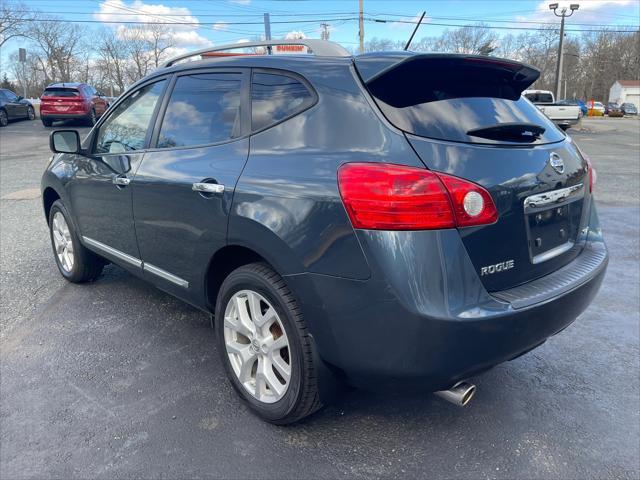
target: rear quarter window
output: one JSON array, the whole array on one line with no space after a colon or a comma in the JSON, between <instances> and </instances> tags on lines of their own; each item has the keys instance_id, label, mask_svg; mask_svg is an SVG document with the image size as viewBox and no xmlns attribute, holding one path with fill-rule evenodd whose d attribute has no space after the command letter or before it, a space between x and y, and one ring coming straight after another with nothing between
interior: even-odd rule
<instances>
[{"instance_id":1,"label":"rear quarter window","mask_svg":"<svg viewBox=\"0 0 640 480\"><path fill-rule=\"evenodd\" d=\"M290 75L273 73L254 72L252 78L251 96L252 100L252 131L261 130L293 116L308 108L315 103L316 97L303 82Z\"/></svg>"}]
</instances>

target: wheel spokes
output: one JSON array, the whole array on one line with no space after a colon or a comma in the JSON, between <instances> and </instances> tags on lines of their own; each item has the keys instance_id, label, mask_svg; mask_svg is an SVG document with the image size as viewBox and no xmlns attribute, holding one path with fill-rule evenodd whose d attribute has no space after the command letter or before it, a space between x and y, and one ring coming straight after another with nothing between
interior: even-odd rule
<instances>
[{"instance_id":1,"label":"wheel spokes","mask_svg":"<svg viewBox=\"0 0 640 480\"><path fill-rule=\"evenodd\" d=\"M224 324L224 337L227 354L238 380L253 397L265 403L272 403L281 399L286 392L292 377L292 368L289 345L285 330L275 308L259 293L249 290L241 290L230 298L225 311Z\"/></svg>"}]
</instances>

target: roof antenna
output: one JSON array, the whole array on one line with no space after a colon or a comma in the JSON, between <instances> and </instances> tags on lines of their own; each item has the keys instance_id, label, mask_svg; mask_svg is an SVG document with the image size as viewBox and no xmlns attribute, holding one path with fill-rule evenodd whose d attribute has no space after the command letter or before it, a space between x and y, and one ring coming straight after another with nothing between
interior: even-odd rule
<instances>
[{"instance_id":1,"label":"roof antenna","mask_svg":"<svg viewBox=\"0 0 640 480\"><path fill-rule=\"evenodd\" d=\"M414 37L414 36L418 29L427 11L423 11L421 16L409 39L404 48L405 52L409 47Z\"/></svg>"}]
</instances>

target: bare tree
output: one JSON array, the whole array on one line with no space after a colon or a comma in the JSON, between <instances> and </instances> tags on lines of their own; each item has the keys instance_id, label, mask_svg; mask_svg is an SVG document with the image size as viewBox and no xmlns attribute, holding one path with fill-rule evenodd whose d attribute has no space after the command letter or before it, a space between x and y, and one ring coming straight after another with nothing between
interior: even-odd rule
<instances>
[{"instance_id":1,"label":"bare tree","mask_svg":"<svg viewBox=\"0 0 640 480\"><path fill-rule=\"evenodd\" d=\"M36 53L39 58L39 64L47 80L66 82L72 81L77 71L78 63L77 58L83 50L83 45L81 41L84 36L84 31L79 25L65 22L57 18L49 18L30 23L25 34L29 37L36 48Z\"/></svg>"},{"instance_id":2,"label":"bare tree","mask_svg":"<svg viewBox=\"0 0 640 480\"><path fill-rule=\"evenodd\" d=\"M466 26L452 30L446 30L441 37L439 41L440 49L452 52L470 54L482 54L487 55L493 51L497 45L498 36L492 31L482 24Z\"/></svg>"},{"instance_id":3,"label":"bare tree","mask_svg":"<svg viewBox=\"0 0 640 480\"><path fill-rule=\"evenodd\" d=\"M108 79L111 85L115 85L118 91L123 92L127 84L127 71L128 53L125 41L119 38L115 31L110 29L104 29L98 39L97 46L97 52L101 60L100 64L100 68Z\"/></svg>"},{"instance_id":4,"label":"bare tree","mask_svg":"<svg viewBox=\"0 0 640 480\"><path fill-rule=\"evenodd\" d=\"M23 3L12 3L5 0L0 0L0 48L9 40L13 38L24 36L28 23L35 18L33 13Z\"/></svg>"},{"instance_id":5,"label":"bare tree","mask_svg":"<svg viewBox=\"0 0 640 480\"><path fill-rule=\"evenodd\" d=\"M151 60L154 68L158 68L167 55L168 51L176 45L171 34L171 31L169 31L161 25L147 25L146 27L149 45L151 53Z\"/></svg>"}]
</instances>

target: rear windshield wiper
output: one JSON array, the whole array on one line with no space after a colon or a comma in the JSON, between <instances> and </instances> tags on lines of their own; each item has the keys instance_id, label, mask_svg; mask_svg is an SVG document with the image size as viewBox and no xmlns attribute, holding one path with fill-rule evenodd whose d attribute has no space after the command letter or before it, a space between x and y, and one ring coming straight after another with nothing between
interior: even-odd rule
<instances>
[{"instance_id":1,"label":"rear windshield wiper","mask_svg":"<svg viewBox=\"0 0 640 480\"><path fill-rule=\"evenodd\" d=\"M472 136L495 140L501 140L526 143L534 142L539 139L541 135L545 132L545 128L531 123L515 123L502 123L487 127L480 128L467 131L467 135Z\"/></svg>"}]
</instances>

